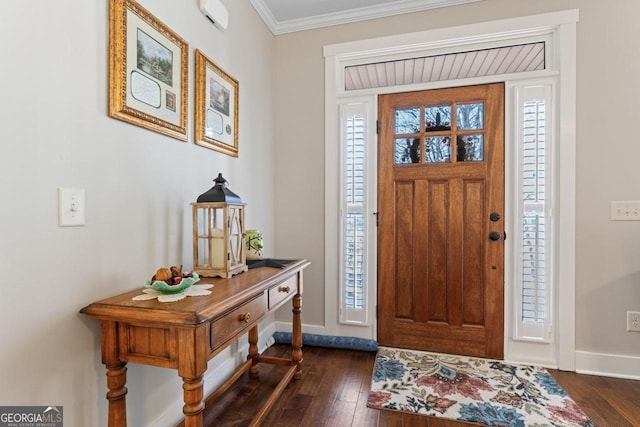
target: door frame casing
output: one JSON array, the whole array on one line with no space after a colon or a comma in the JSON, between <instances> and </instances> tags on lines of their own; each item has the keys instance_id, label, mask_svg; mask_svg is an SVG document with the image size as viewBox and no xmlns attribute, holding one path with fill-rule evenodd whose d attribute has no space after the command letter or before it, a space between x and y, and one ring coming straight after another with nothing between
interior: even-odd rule
<instances>
[{"instance_id":1,"label":"door frame casing","mask_svg":"<svg viewBox=\"0 0 640 427\"><path fill-rule=\"evenodd\" d=\"M578 21L578 9L563 11L380 38L325 46L325 286L325 324L312 326L315 333L372 338L376 337L376 322L364 326L342 325L338 323L338 308L329 302L336 300L340 282L337 276L339 262L337 258L339 215L335 208L339 191L339 148L340 120L337 113L340 104L354 98L370 100L373 117L377 117L377 94L499 82L507 84L521 80L541 78L555 78L558 82L558 140L563 142L558 146L557 188L557 234L555 283L557 284L556 307L562 306L562 311L556 310L556 337L561 336L563 340L555 340L556 360L534 362L571 371L575 371L575 215L576 91L576 25ZM394 59L423 56L526 42L543 38L548 41L547 58L548 69L542 71L370 89L345 92L344 87L344 70L346 66ZM505 359L526 362L527 354L509 353L510 327L505 326ZM505 285L505 322L513 322L513 293ZM506 99L505 125L507 142L512 116L510 100ZM375 319L375 304L370 304L370 318ZM506 240L505 254L515 250ZM374 195L378 189L369 189ZM368 126L375 128L375 121ZM505 277L509 277L509 272L505 270ZM511 204L506 200L506 209ZM369 285L375 287L373 280Z\"/></svg>"}]
</instances>

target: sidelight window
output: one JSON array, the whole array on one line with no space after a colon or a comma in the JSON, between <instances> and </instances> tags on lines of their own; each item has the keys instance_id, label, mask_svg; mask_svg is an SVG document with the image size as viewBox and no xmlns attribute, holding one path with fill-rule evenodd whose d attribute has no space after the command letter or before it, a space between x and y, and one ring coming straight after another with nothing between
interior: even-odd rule
<instances>
[{"instance_id":1,"label":"sidelight window","mask_svg":"<svg viewBox=\"0 0 640 427\"><path fill-rule=\"evenodd\" d=\"M553 234L552 202L550 189L553 178L551 165L552 141L551 104L552 84L526 85L515 88L516 100L518 108L517 159L518 193L517 202L516 247L518 251L515 261L516 304L517 314L515 329L516 339L549 341L551 335L553 322L552 304L553 288L551 257Z\"/></svg>"},{"instance_id":2,"label":"sidelight window","mask_svg":"<svg viewBox=\"0 0 640 427\"><path fill-rule=\"evenodd\" d=\"M340 323L365 324L367 320L368 288L367 260L368 254L368 221L366 216L368 199L366 189L368 159L367 152L367 105L362 103L343 105L342 112L342 138L341 151L342 165L341 188L341 236L340 240L341 256L340 277L341 283L340 290Z\"/></svg>"}]
</instances>

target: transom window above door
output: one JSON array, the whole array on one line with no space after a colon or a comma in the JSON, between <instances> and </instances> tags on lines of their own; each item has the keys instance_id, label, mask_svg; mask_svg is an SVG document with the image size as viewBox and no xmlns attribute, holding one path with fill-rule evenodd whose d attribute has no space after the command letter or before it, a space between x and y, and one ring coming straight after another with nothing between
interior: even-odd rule
<instances>
[{"instance_id":1,"label":"transom window above door","mask_svg":"<svg viewBox=\"0 0 640 427\"><path fill-rule=\"evenodd\" d=\"M480 102L468 103L435 105L396 109L395 114L394 136L395 140L395 152L394 161L395 165L439 163L475 162L484 160L484 103Z\"/></svg>"},{"instance_id":2,"label":"transom window above door","mask_svg":"<svg viewBox=\"0 0 640 427\"><path fill-rule=\"evenodd\" d=\"M482 77L542 70L546 69L545 56L545 42L536 42L476 50L435 55L356 65L345 67L345 91L404 85L478 77Z\"/></svg>"}]
</instances>

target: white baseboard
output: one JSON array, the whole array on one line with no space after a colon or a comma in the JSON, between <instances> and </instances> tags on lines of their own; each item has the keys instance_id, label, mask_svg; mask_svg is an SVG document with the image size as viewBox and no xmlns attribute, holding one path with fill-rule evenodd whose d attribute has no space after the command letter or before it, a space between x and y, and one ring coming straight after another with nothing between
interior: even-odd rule
<instances>
[{"instance_id":1,"label":"white baseboard","mask_svg":"<svg viewBox=\"0 0 640 427\"><path fill-rule=\"evenodd\" d=\"M596 353L581 351L575 351L576 373L637 380L640 380L640 357L620 355Z\"/></svg>"},{"instance_id":2,"label":"white baseboard","mask_svg":"<svg viewBox=\"0 0 640 427\"><path fill-rule=\"evenodd\" d=\"M326 327L322 325L303 324L302 329L303 333L308 333L322 335L327 335L328 333ZM292 322L275 322L273 332L277 331L280 332L292 332Z\"/></svg>"}]
</instances>

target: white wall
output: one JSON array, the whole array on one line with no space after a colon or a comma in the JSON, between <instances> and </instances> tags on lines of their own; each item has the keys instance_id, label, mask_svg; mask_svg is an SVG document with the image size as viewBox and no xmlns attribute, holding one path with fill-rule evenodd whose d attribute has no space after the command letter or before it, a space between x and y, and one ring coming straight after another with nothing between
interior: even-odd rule
<instances>
[{"instance_id":1,"label":"white wall","mask_svg":"<svg viewBox=\"0 0 640 427\"><path fill-rule=\"evenodd\" d=\"M276 207L276 228L277 240L276 251L305 254L312 262L305 275L305 301L322 301L324 281L324 118L321 108L324 102L324 75L322 47L326 45L569 9L580 9L577 39L577 131L576 306L576 343L579 370L613 373L619 368L611 360L620 361L631 355L624 371L636 372L640 359L640 333L626 332L626 310L640 311L640 222L614 222L609 220L609 203L613 200L640 200L640 169L637 165L640 154L640 146L634 139L634 125L638 111L637 100L640 93L640 64L636 18L640 12L640 3L635 0L604 2L597 0L541 0L535 1L486 0L469 4L277 36L275 43L275 90L277 94L276 123L287 123L288 128L277 126L276 176L279 182ZM304 322L316 325L324 325L324 304L305 305ZM335 300L328 297L325 304L334 304ZM298 194L294 200L286 194Z\"/></svg>"},{"instance_id":2,"label":"white wall","mask_svg":"<svg viewBox=\"0 0 640 427\"><path fill-rule=\"evenodd\" d=\"M228 31L220 32L198 11L197 0L139 0L144 7L190 43L189 74L189 143L182 142L108 117L108 0L87 1L5 0L0 4L1 67L0 118L1 127L0 158L0 269L3 273L0 301L0 379L0 404L5 405L64 405L65 426L106 426L105 371L100 362L99 323L77 313L84 306L93 301L137 288L160 266L179 264L192 268L190 203L210 187L219 171L247 204L247 227L264 231L267 254L272 251L274 235L273 215L274 135L272 76L273 38L248 1L225 1L231 15ZM239 159L233 158L193 144L193 49L198 48L239 81ZM129 426L166 425L181 417L182 383L174 370L129 365ZM57 226L57 187L86 188L87 224L83 227L61 228ZM216 359L217 363L236 356L228 351Z\"/></svg>"}]
</instances>

